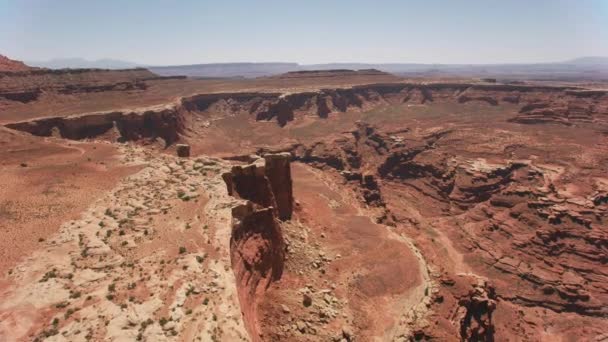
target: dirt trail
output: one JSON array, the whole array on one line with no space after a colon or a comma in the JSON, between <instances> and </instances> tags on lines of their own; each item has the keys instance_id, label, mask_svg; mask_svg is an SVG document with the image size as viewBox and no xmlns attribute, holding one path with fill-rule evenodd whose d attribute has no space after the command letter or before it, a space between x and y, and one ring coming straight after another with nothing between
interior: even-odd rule
<instances>
[{"instance_id":1,"label":"dirt trail","mask_svg":"<svg viewBox=\"0 0 608 342\"><path fill-rule=\"evenodd\" d=\"M225 167L220 160L202 159L182 161L172 157L125 145L122 149L124 162L146 166L141 171L127 178L88 208L78 220L65 222L57 233L46 241L43 248L33 253L0 281L0 340L9 341L44 339L51 341L111 340L116 341L151 340L200 340L249 340L242 322L229 256L230 212L235 200L228 196L220 176Z\"/></svg>"}]
</instances>

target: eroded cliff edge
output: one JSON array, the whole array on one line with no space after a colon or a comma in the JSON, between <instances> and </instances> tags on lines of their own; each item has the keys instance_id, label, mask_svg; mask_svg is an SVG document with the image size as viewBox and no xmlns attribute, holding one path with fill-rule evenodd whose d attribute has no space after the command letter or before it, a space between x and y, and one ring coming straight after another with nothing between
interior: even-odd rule
<instances>
[{"instance_id":1,"label":"eroded cliff edge","mask_svg":"<svg viewBox=\"0 0 608 342\"><path fill-rule=\"evenodd\" d=\"M167 147L197 129L196 121L206 113L219 113L226 116L246 113L253 121L274 121L280 126L284 126L302 116L313 116L325 120L331 113L341 113L353 110L365 111L378 107L398 104L423 105L446 103L457 105L472 102L479 102L490 106L507 105L515 106L517 112L508 120L516 123L529 124L549 123L562 125L591 124L608 125L608 91L586 90L581 88L519 85L492 85L457 83L416 84L412 83L365 84L348 88L321 89L314 91L290 93L243 92L202 94L185 97L163 106L42 118L6 124L6 127L41 136L55 135L70 139L99 138L109 140L150 142L161 138Z\"/></svg>"},{"instance_id":2,"label":"eroded cliff edge","mask_svg":"<svg viewBox=\"0 0 608 342\"><path fill-rule=\"evenodd\" d=\"M253 341L260 341L261 330L257 312L258 303L271 283L280 279L283 272L285 253L285 245L280 222L291 218L293 202L290 161L292 156L288 153L269 154L251 164L243 166L234 166L231 171L222 175L227 187L229 194L246 201L232 209L233 226L230 244L232 266L236 279L239 298L245 324Z\"/></svg>"}]
</instances>

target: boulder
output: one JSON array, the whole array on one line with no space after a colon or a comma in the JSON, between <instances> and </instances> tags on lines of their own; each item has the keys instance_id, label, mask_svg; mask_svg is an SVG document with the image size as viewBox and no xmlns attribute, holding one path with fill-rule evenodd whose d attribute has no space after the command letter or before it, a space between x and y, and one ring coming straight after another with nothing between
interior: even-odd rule
<instances>
[{"instance_id":1,"label":"boulder","mask_svg":"<svg viewBox=\"0 0 608 342\"><path fill-rule=\"evenodd\" d=\"M180 157L189 157L190 155L190 145L184 144L177 144L176 147L177 151L177 155Z\"/></svg>"}]
</instances>

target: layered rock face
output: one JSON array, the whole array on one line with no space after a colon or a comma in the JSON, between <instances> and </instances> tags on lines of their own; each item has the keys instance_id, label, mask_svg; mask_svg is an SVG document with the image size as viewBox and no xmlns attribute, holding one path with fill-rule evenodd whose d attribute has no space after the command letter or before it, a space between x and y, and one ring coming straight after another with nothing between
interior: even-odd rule
<instances>
[{"instance_id":1,"label":"layered rock face","mask_svg":"<svg viewBox=\"0 0 608 342\"><path fill-rule=\"evenodd\" d=\"M287 220L291 219L293 208L293 190L290 166L291 154L287 153L281 153L279 154L269 154L265 155L265 174L270 183L273 194L274 194L278 212L278 216L280 220Z\"/></svg>"},{"instance_id":2,"label":"layered rock face","mask_svg":"<svg viewBox=\"0 0 608 342\"><path fill-rule=\"evenodd\" d=\"M260 341L260 329L257 314L257 307L268 287L272 282L280 279L283 271L285 254L285 245L279 219L286 220L291 218L293 202L290 162L291 156L287 153L266 155L264 159L259 159L253 164L233 167L232 171L223 175L230 195L247 201L233 209L233 227L231 239L231 260L237 283L238 292L244 319L253 341Z\"/></svg>"},{"instance_id":3,"label":"layered rock face","mask_svg":"<svg viewBox=\"0 0 608 342\"><path fill-rule=\"evenodd\" d=\"M381 105L406 103L413 104L449 103L460 104L472 102L479 102L494 106L505 104L522 106L522 110L512 121L522 123L547 123L570 124L590 122L607 122L606 104L608 99L605 91L592 91L563 87L547 87L516 85L489 85L450 83L420 84L375 84L342 89L324 89L318 91L283 95L275 94L260 94L244 98L240 95L238 101L232 103L232 110L248 111L258 120L275 120L282 126L295 119L299 113L313 114L321 118L327 118L329 114L344 112L351 110L365 110ZM530 112L525 108L541 104L546 110ZM231 99L231 94L224 94L223 99Z\"/></svg>"},{"instance_id":4,"label":"layered rock face","mask_svg":"<svg viewBox=\"0 0 608 342\"><path fill-rule=\"evenodd\" d=\"M8 67L0 55L0 99L12 102L28 103L38 100L42 94L53 94L53 96L74 95L92 93L117 92L134 92L147 90L148 84L144 81L153 79L158 76L143 68L119 70L84 69L64 69L58 70L31 68L27 66L15 64L16 61L10 61Z\"/></svg>"},{"instance_id":5,"label":"layered rock face","mask_svg":"<svg viewBox=\"0 0 608 342\"><path fill-rule=\"evenodd\" d=\"M140 90L145 89L146 85L144 81L158 77L154 73L142 68L118 70L86 69L61 69L57 70L49 69L35 69L29 68L27 69L10 72L3 72L0 68L0 93L15 91L37 90L51 92L55 92L59 94L68 94L113 91Z\"/></svg>"},{"instance_id":6,"label":"layered rock face","mask_svg":"<svg viewBox=\"0 0 608 342\"><path fill-rule=\"evenodd\" d=\"M600 91L566 91L563 97L550 96L533 100L524 105L519 112L511 121L515 122L528 124L549 123L555 123L570 126L577 123L588 123L597 122L606 123L606 116L608 113L608 105L606 101L606 94Z\"/></svg>"},{"instance_id":7,"label":"layered rock face","mask_svg":"<svg viewBox=\"0 0 608 342\"><path fill-rule=\"evenodd\" d=\"M237 289L243 317L246 326L253 341L260 341L260 329L258 317L258 305L271 282L279 280L283 272L284 244L280 226L274 215L272 208L255 209L252 202L248 202L233 209L233 229L230 243L232 268L237 282Z\"/></svg>"},{"instance_id":8,"label":"layered rock face","mask_svg":"<svg viewBox=\"0 0 608 342\"><path fill-rule=\"evenodd\" d=\"M31 69L33 69L20 61L9 59L9 58L5 56L0 54L0 72L10 72L27 71Z\"/></svg>"},{"instance_id":9,"label":"layered rock face","mask_svg":"<svg viewBox=\"0 0 608 342\"><path fill-rule=\"evenodd\" d=\"M152 131L163 130L158 135L165 139L168 146L181 138L187 138L186 130L197 136L196 120L202 115L222 115L228 117L243 114L256 121L275 121L282 127L299 118L314 116L326 120L330 114L352 111L367 111L375 108L405 104L411 106L439 104L462 105L473 101L492 106L505 105L520 107L519 112L507 120L524 124L548 123L568 125L596 123L603 125L608 124L608 94L604 91L593 91L562 87L551 87L446 83L421 84L395 83L391 84L376 84L294 93L273 93L251 92L201 94L182 98L165 106L99 113L85 113L80 115L53 117L11 124L7 127L29 132L35 135L49 135L50 128L56 125L66 139L79 139L96 137L103 138L114 122L125 127L120 133L127 141L150 137ZM3 89L0 81L0 96L8 100L26 103L36 100L44 89L39 87L28 89ZM104 85L97 85L96 81L89 90L73 84L60 91L69 92L71 87L93 92L95 87L101 87L98 91L111 91ZM122 71L135 79L136 84L148 72L144 70ZM119 81L110 86L122 89ZM134 89L138 86L127 85L124 90Z\"/></svg>"},{"instance_id":10,"label":"layered rock face","mask_svg":"<svg viewBox=\"0 0 608 342\"><path fill-rule=\"evenodd\" d=\"M259 207L265 208L269 207L276 208L276 202L268 179L265 174L264 159L258 159L255 163L243 166L234 166L230 173L223 174L223 178L226 183L229 195L250 201L254 203Z\"/></svg>"},{"instance_id":11,"label":"layered rock face","mask_svg":"<svg viewBox=\"0 0 608 342\"><path fill-rule=\"evenodd\" d=\"M183 116L171 107L156 107L154 108L145 108L133 111L97 113L64 117L54 117L8 124L5 127L17 130L24 131L39 136L51 136L57 133L59 137L76 140L91 138L121 142L130 141L150 142L159 138L163 140L166 147L179 140L180 133L184 130Z\"/></svg>"},{"instance_id":12,"label":"layered rock face","mask_svg":"<svg viewBox=\"0 0 608 342\"><path fill-rule=\"evenodd\" d=\"M454 281L467 283L465 273L452 273L445 269L448 278L442 300L435 305L439 311L457 303L463 308L461 318L452 318L452 324L460 324L459 333L464 340L493 340L497 331L504 335L510 323L505 317L513 305L531 309L525 313L534 316L537 309L556 313L573 314L581 321L590 322L607 314L605 304L607 275L603 266L607 259L607 222L605 168L602 145L586 148L580 156L556 157L560 146L548 147L543 137L525 146L512 145L512 135L484 137L481 133L464 137L467 133L447 129L418 132L406 129L383 131L359 122L357 129L340 137L307 145L297 144L284 148L293 153L295 159L328 172L336 172L343 176L344 184L360 194L360 200L376 210L376 221L410 229L410 234L424 234L420 231L431 231L430 236L421 239L431 244L425 255L431 259L439 238L451 241L457 251L449 259L461 254L463 259L453 267L492 279L492 285L475 285L470 295L463 295L462 284L453 286ZM524 321L518 338L532 338L534 327ZM513 158L520 153L533 153L532 159ZM498 321L491 315L497 309L502 315ZM480 145L469 145L470 140L478 139ZM454 261L439 261L441 268ZM492 140L492 150L482 146ZM569 166L555 164L557 159ZM451 295L454 300L443 299ZM479 156L482 152L488 159Z\"/></svg>"},{"instance_id":13,"label":"layered rock face","mask_svg":"<svg viewBox=\"0 0 608 342\"><path fill-rule=\"evenodd\" d=\"M266 154L263 159L256 156L257 159L251 164L243 166L234 166L231 172L223 175L224 180L227 185L229 194L236 197L251 201L261 207L272 207L278 218L283 221L291 218L293 207L293 195L290 165L291 157L291 153L279 153L277 154Z\"/></svg>"}]
</instances>

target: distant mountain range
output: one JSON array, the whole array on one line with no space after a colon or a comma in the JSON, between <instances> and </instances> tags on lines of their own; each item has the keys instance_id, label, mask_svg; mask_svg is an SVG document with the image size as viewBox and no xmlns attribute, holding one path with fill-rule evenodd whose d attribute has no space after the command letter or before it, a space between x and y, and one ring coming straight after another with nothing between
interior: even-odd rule
<instances>
[{"instance_id":1,"label":"distant mountain range","mask_svg":"<svg viewBox=\"0 0 608 342\"><path fill-rule=\"evenodd\" d=\"M413 77L445 76L462 77L474 77L516 79L565 80L608 80L608 57L583 57L577 59L556 63L512 64L433 64L411 63L387 63L381 64L359 63L335 63L304 65L293 63L232 63L167 66L146 66L149 70L162 76L184 75L191 77L244 77L248 78L274 75L293 71L342 69L360 70L365 69L375 69L399 75Z\"/></svg>"},{"instance_id":2,"label":"distant mountain range","mask_svg":"<svg viewBox=\"0 0 608 342\"><path fill-rule=\"evenodd\" d=\"M495 77L552 79L608 79L608 57L591 56L555 63L497 64L434 64L412 63L333 63L304 65L296 63L271 62L267 63L220 63L166 66L156 66L144 65L132 62L110 59L103 59L92 61L79 58L55 59L44 62L26 62L32 66L50 68L89 68L120 69L138 67L144 67L157 74L163 76L185 75L191 77L206 77L210 78L233 77L241 77L250 78L280 74L292 71L342 69L377 69L383 71L405 76L436 76Z\"/></svg>"},{"instance_id":3,"label":"distant mountain range","mask_svg":"<svg viewBox=\"0 0 608 342\"><path fill-rule=\"evenodd\" d=\"M187 65L167 66L147 66L149 70L161 76L168 76L183 75L191 77L206 77L210 78L231 77L241 77L250 78L280 74L285 72L302 70L302 66L296 63L271 63L224 63L202 64Z\"/></svg>"},{"instance_id":4,"label":"distant mountain range","mask_svg":"<svg viewBox=\"0 0 608 342\"><path fill-rule=\"evenodd\" d=\"M586 56L588 57L583 57L575 59L568 61L564 62L567 64L578 64L597 65L604 65L604 66L608 65L608 57L598 56Z\"/></svg>"}]
</instances>

